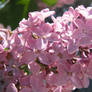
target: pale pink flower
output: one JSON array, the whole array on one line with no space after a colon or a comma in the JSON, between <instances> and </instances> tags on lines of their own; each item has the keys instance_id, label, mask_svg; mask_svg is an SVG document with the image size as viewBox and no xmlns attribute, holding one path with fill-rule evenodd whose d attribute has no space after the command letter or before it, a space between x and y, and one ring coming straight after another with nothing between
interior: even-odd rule
<instances>
[{"instance_id":1,"label":"pale pink flower","mask_svg":"<svg viewBox=\"0 0 92 92\"><path fill-rule=\"evenodd\" d=\"M43 77L45 77L41 74L37 74L39 75L33 75L30 79L30 83L32 86L32 91L35 92L48 92L48 88L47 90L45 80Z\"/></svg>"},{"instance_id":2,"label":"pale pink flower","mask_svg":"<svg viewBox=\"0 0 92 92\"><path fill-rule=\"evenodd\" d=\"M14 83L10 83L7 87L6 92L18 92L17 88L16 88Z\"/></svg>"},{"instance_id":3,"label":"pale pink flower","mask_svg":"<svg viewBox=\"0 0 92 92\"><path fill-rule=\"evenodd\" d=\"M27 87L24 88L20 91L18 92L32 92L32 89Z\"/></svg>"}]
</instances>

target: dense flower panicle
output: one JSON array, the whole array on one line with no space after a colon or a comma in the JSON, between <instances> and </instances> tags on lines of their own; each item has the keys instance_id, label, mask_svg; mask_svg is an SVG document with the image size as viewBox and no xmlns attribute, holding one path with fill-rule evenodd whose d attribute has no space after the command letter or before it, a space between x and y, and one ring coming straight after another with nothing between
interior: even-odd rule
<instances>
[{"instance_id":1,"label":"dense flower panicle","mask_svg":"<svg viewBox=\"0 0 92 92\"><path fill-rule=\"evenodd\" d=\"M92 22L92 7L85 8L84 6L80 6L74 9L70 6L69 10L64 13L63 16L55 18L53 17L54 11L49 11L49 9L45 9L39 12L38 11L29 13L29 17L28 19L24 19L19 23L19 27L17 28L13 31L12 32L8 29L6 29L2 27L0 27L0 88L2 92L54 92L70 92L75 89L78 88L87 88L89 85L89 79L92 79L92 36L92 26L91 28ZM45 22L45 19L50 16L51 16L53 23L51 23Z\"/></svg>"}]
</instances>

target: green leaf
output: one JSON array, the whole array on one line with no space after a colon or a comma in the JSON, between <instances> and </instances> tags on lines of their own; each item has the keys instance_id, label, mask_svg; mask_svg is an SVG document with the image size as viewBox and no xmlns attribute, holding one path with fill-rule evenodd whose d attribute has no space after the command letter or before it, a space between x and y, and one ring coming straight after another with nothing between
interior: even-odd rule
<instances>
[{"instance_id":1,"label":"green leaf","mask_svg":"<svg viewBox=\"0 0 92 92\"><path fill-rule=\"evenodd\" d=\"M4 1L6 0L1 0L2 3L6 2Z\"/></svg>"},{"instance_id":2,"label":"green leaf","mask_svg":"<svg viewBox=\"0 0 92 92\"><path fill-rule=\"evenodd\" d=\"M8 4L9 0L1 0L0 3L0 9L4 8L7 4Z\"/></svg>"},{"instance_id":3,"label":"green leaf","mask_svg":"<svg viewBox=\"0 0 92 92\"><path fill-rule=\"evenodd\" d=\"M24 9L23 16L24 18L27 14L30 1L31 0L20 0L16 3L19 4L20 4L24 5Z\"/></svg>"},{"instance_id":4,"label":"green leaf","mask_svg":"<svg viewBox=\"0 0 92 92\"><path fill-rule=\"evenodd\" d=\"M54 6L57 2L59 0L42 0L43 2L49 6Z\"/></svg>"},{"instance_id":5,"label":"green leaf","mask_svg":"<svg viewBox=\"0 0 92 92\"><path fill-rule=\"evenodd\" d=\"M6 2L4 1L6 0L1 0L2 3Z\"/></svg>"},{"instance_id":6,"label":"green leaf","mask_svg":"<svg viewBox=\"0 0 92 92\"><path fill-rule=\"evenodd\" d=\"M24 68L24 73L27 75L31 74L30 70L27 68L25 70Z\"/></svg>"},{"instance_id":7,"label":"green leaf","mask_svg":"<svg viewBox=\"0 0 92 92\"><path fill-rule=\"evenodd\" d=\"M31 0L20 0L16 3L18 4L22 4L25 5Z\"/></svg>"},{"instance_id":8,"label":"green leaf","mask_svg":"<svg viewBox=\"0 0 92 92\"><path fill-rule=\"evenodd\" d=\"M4 48L5 52L6 51L10 48Z\"/></svg>"}]
</instances>

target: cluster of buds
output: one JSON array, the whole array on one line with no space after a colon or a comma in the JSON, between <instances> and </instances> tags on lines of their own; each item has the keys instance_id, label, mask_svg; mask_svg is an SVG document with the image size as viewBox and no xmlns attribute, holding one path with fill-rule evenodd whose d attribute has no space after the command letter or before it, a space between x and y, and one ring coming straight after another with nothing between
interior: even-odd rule
<instances>
[{"instance_id":1,"label":"cluster of buds","mask_svg":"<svg viewBox=\"0 0 92 92\"><path fill-rule=\"evenodd\" d=\"M92 7L88 7L86 8L83 6L78 6L78 7L74 9L74 8L70 7L68 11L66 11L63 15L56 18L53 15L56 13L53 11L49 11L49 9L44 9L39 12L40 11L31 12L29 13L29 17L28 19L24 19L19 23L19 27L17 27L14 31L10 31L10 29L6 29L2 27L0 27L0 92L73 92L71 91L77 88L87 88L89 85L89 79L92 79ZM53 22L52 23L46 22L45 23L45 19L50 16Z\"/></svg>"}]
</instances>

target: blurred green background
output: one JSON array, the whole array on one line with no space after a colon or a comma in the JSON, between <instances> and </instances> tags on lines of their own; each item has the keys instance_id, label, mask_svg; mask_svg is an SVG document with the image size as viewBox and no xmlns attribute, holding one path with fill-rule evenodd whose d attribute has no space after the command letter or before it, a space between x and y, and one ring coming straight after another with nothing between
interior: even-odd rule
<instances>
[{"instance_id":1,"label":"blurred green background","mask_svg":"<svg viewBox=\"0 0 92 92\"><path fill-rule=\"evenodd\" d=\"M30 11L34 11L38 9L37 5L35 1L36 0L9 0L7 4L2 8L0 10L0 23L2 24L6 27L8 25L10 25L12 29L15 29L18 25L19 21L23 20L21 19L23 18L27 18L28 12ZM6 2L4 2L0 5L2 5ZM0 1L4 1L6 0L2 0Z\"/></svg>"}]
</instances>

